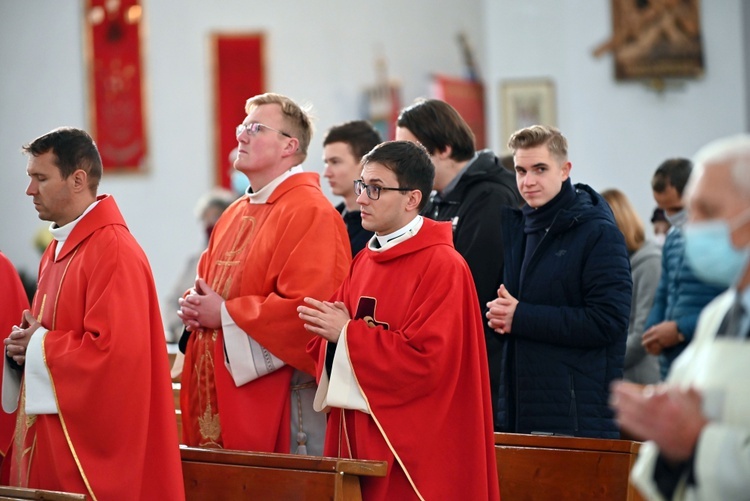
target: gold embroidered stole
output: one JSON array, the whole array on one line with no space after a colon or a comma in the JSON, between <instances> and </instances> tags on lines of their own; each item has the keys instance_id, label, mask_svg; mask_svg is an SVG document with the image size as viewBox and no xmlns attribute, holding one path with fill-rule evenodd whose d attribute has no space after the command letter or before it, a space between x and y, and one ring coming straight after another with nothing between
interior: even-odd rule
<instances>
[{"instance_id":1,"label":"gold embroidered stole","mask_svg":"<svg viewBox=\"0 0 750 501\"><path fill-rule=\"evenodd\" d=\"M192 347L193 374L191 383L195 391L190 393L190 416L195 417L194 422L187 424L198 432L199 446L208 447L223 447L215 382L215 373L217 362L214 358L219 330L211 330L201 329L196 332L196 338ZM238 216L230 227L218 240L212 253L207 277L203 277L213 290L220 294L225 299L230 299L239 292L232 289L239 289L242 267L253 236L257 221L251 216ZM219 367L223 361L218 360Z\"/></svg>"}]
</instances>

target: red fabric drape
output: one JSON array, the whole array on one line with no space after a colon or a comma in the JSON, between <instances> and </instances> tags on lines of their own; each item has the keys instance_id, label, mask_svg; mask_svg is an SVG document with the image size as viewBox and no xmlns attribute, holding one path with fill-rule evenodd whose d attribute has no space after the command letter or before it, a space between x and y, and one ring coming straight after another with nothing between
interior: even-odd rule
<instances>
[{"instance_id":1,"label":"red fabric drape","mask_svg":"<svg viewBox=\"0 0 750 501\"><path fill-rule=\"evenodd\" d=\"M244 119L246 115L244 110L246 99L265 92L264 49L264 38L262 34L252 34L248 35L216 35L213 40L214 62L215 137L216 184L228 188L229 182L230 165L228 159L230 153L237 145L235 129Z\"/></svg>"}]
</instances>

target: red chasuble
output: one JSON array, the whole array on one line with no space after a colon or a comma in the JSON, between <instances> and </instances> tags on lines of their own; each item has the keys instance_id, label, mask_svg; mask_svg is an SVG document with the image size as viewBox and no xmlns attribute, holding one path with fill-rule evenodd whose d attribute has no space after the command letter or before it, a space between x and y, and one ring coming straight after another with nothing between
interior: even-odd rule
<instances>
[{"instance_id":1,"label":"red chasuble","mask_svg":"<svg viewBox=\"0 0 750 501\"><path fill-rule=\"evenodd\" d=\"M4 339L9 335L13 326L21 323L23 311L29 308L28 300L20 278L15 268L8 258L0 252L0 337ZM0 408L0 453L4 454L9 447L15 424L15 413L10 414L6 413ZM2 372L0 368L0 386L2 383Z\"/></svg>"},{"instance_id":2,"label":"red chasuble","mask_svg":"<svg viewBox=\"0 0 750 501\"><path fill-rule=\"evenodd\" d=\"M32 305L32 313L48 331L44 337L42 348L59 414L25 415L24 408L25 390L23 386L13 446L5 463L10 463L10 485L79 493L101 500L172 500L185 499L165 340L156 290L147 258L127 228L114 199L108 195L98 197L99 204L79 221L55 259L56 240L52 242L42 257L39 274L39 286Z\"/></svg>"},{"instance_id":3,"label":"red chasuble","mask_svg":"<svg viewBox=\"0 0 750 501\"><path fill-rule=\"evenodd\" d=\"M314 364L304 349L312 336L305 330L296 310L305 297L329 297L343 281L352 259L346 229L339 214L321 192L318 174L298 173L287 178L276 188L265 203L249 203L248 196L243 196L225 211L213 230L208 247L199 261L198 274L224 298L227 311L239 328L287 365L237 387L225 363L223 330L199 330L191 335L187 345L182 380L181 400L184 444L195 446L222 447L229 449L290 453L290 418L291 401L290 386L294 368L314 375Z\"/></svg>"},{"instance_id":4,"label":"red chasuble","mask_svg":"<svg viewBox=\"0 0 750 501\"><path fill-rule=\"evenodd\" d=\"M426 219L416 235L381 252L366 248L355 257L350 274L332 300L343 301L354 318L345 329L345 344L336 349L346 348L357 385L366 402L369 413L331 408L326 435L325 455L387 461L389 465L387 478L362 477L363 498L367 500L499 500L491 410L488 369L481 315L471 274L464 260L453 247L450 223L439 223ZM324 369L328 341L317 338L309 344L309 351L317 359L318 381Z\"/></svg>"}]
</instances>

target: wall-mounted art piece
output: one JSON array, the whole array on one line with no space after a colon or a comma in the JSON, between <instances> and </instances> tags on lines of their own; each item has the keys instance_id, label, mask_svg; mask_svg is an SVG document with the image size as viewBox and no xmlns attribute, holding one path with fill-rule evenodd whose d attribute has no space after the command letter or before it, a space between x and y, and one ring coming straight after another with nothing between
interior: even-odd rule
<instances>
[{"instance_id":1,"label":"wall-mounted art piece","mask_svg":"<svg viewBox=\"0 0 750 501\"><path fill-rule=\"evenodd\" d=\"M611 39L598 46L593 53L597 57L611 51L614 57L615 77L619 80L679 78L688 78L701 76L704 72L704 58L702 44L699 0L611 0L613 34Z\"/></svg>"},{"instance_id":2,"label":"wall-mounted art piece","mask_svg":"<svg viewBox=\"0 0 750 501\"><path fill-rule=\"evenodd\" d=\"M501 83L500 90L500 102L502 121L500 143L506 153L508 139L513 132L532 125L541 125L556 126L557 119L556 112L555 86L552 80L542 78L540 79L518 80L508 80Z\"/></svg>"},{"instance_id":3,"label":"wall-mounted art piece","mask_svg":"<svg viewBox=\"0 0 750 501\"><path fill-rule=\"evenodd\" d=\"M84 15L86 61L87 65L89 130L98 146L105 170L117 172L139 172L146 169L149 149L147 129L147 114L145 101L143 53L141 37L141 29L143 21L143 9L139 0L85 0Z\"/></svg>"}]
</instances>

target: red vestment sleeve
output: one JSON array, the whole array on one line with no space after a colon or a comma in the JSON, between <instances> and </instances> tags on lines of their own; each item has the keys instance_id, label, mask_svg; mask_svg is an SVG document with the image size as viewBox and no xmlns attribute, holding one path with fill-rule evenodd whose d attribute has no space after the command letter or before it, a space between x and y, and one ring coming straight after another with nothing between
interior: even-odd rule
<instances>
[{"instance_id":1,"label":"red vestment sleeve","mask_svg":"<svg viewBox=\"0 0 750 501\"><path fill-rule=\"evenodd\" d=\"M28 299L19 276L15 268L8 258L0 252L0 336L4 339L9 335L13 326L21 323L23 311L29 309ZM6 413L0 408L0 453L4 456L10 443L15 423L15 413L10 414ZM0 368L0 389L2 386L2 372Z\"/></svg>"}]
</instances>

